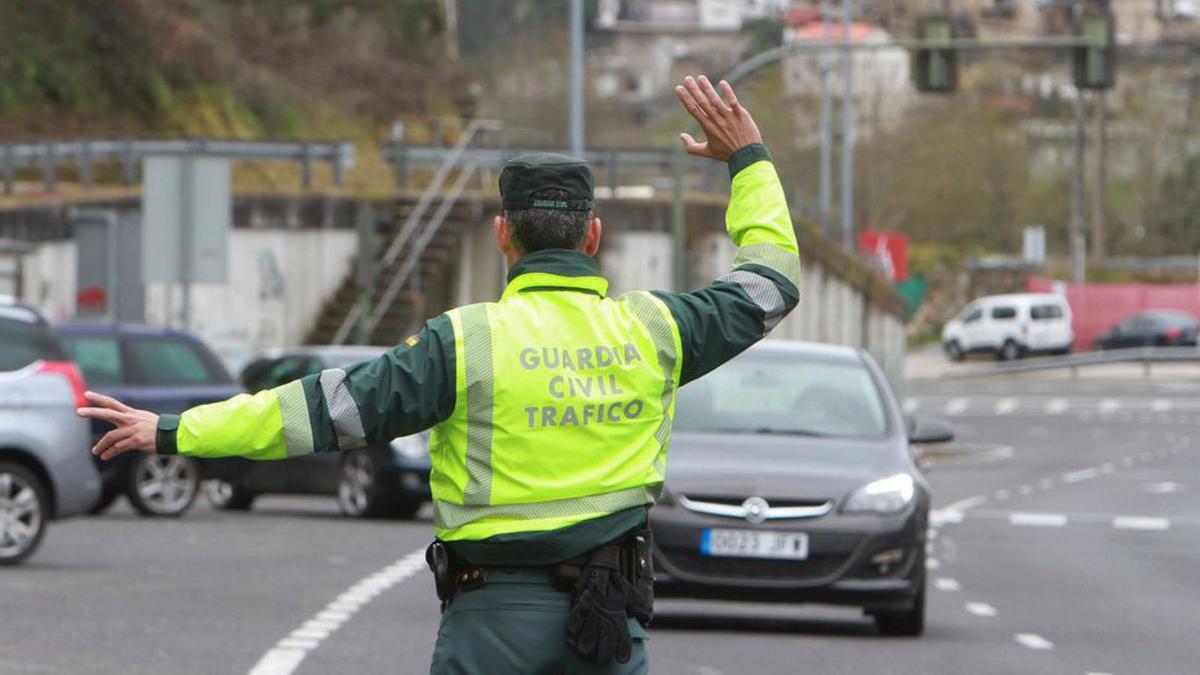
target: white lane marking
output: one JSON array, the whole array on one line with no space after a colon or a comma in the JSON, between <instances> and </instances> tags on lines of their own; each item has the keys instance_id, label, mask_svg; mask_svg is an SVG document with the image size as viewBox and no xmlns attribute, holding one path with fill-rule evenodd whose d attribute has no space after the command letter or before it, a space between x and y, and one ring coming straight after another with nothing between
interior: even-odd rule
<instances>
[{"instance_id":1,"label":"white lane marking","mask_svg":"<svg viewBox=\"0 0 1200 675\"><path fill-rule=\"evenodd\" d=\"M1115 469L1115 465L1111 462L1106 462L1101 464L1099 468L1101 473L1106 474L1111 474Z\"/></svg>"},{"instance_id":2,"label":"white lane marking","mask_svg":"<svg viewBox=\"0 0 1200 675\"><path fill-rule=\"evenodd\" d=\"M1095 671L1089 671L1085 674L1088 675L1112 675L1111 673Z\"/></svg>"},{"instance_id":3,"label":"white lane marking","mask_svg":"<svg viewBox=\"0 0 1200 675\"><path fill-rule=\"evenodd\" d=\"M997 615L997 610L992 606L986 603L980 602L968 602L965 606L967 611L973 615L983 617L993 617Z\"/></svg>"},{"instance_id":4,"label":"white lane marking","mask_svg":"<svg viewBox=\"0 0 1200 675\"><path fill-rule=\"evenodd\" d=\"M1049 650L1054 648L1054 644L1037 634L1025 633L1017 633L1014 637L1018 643L1028 648L1038 650Z\"/></svg>"},{"instance_id":5,"label":"white lane marking","mask_svg":"<svg viewBox=\"0 0 1200 675\"><path fill-rule=\"evenodd\" d=\"M1112 526L1116 529L1138 530L1145 531L1164 531L1169 529L1170 525L1170 520L1166 518L1156 517L1128 516L1115 516L1112 520Z\"/></svg>"},{"instance_id":6,"label":"white lane marking","mask_svg":"<svg viewBox=\"0 0 1200 675\"><path fill-rule=\"evenodd\" d=\"M1023 484L1018 488L1018 492L1022 495L1030 495L1033 491L1033 486L1028 484Z\"/></svg>"},{"instance_id":7,"label":"white lane marking","mask_svg":"<svg viewBox=\"0 0 1200 675\"><path fill-rule=\"evenodd\" d=\"M1100 471L1097 467L1090 467L1088 468L1062 474L1062 482L1072 484L1093 478L1099 475Z\"/></svg>"},{"instance_id":8,"label":"white lane marking","mask_svg":"<svg viewBox=\"0 0 1200 675\"><path fill-rule=\"evenodd\" d=\"M1039 481L1039 487L1044 490L1051 489L1054 485L1054 480L1049 478L1045 478Z\"/></svg>"},{"instance_id":9,"label":"white lane marking","mask_svg":"<svg viewBox=\"0 0 1200 675\"><path fill-rule=\"evenodd\" d=\"M910 415L916 412L920 406L920 399L915 397L909 397L905 399L903 406L905 413Z\"/></svg>"},{"instance_id":10,"label":"white lane marking","mask_svg":"<svg viewBox=\"0 0 1200 675\"><path fill-rule=\"evenodd\" d=\"M960 415L969 407L969 400L964 397L958 397L949 401L945 406L942 412L947 415Z\"/></svg>"},{"instance_id":11,"label":"white lane marking","mask_svg":"<svg viewBox=\"0 0 1200 675\"><path fill-rule=\"evenodd\" d=\"M935 570L939 569L941 565L939 560L935 558L928 558L926 561L926 570Z\"/></svg>"},{"instance_id":12,"label":"white lane marking","mask_svg":"<svg viewBox=\"0 0 1200 675\"><path fill-rule=\"evenodd\" d=\"M961 586L955 579L951 578L940 577L935 579L935 588L938 590L948 592L955 592L960 590Z\"/></svg>"},{"instance_id":13,"label":"white lane marking","mask_svg":"<svg viewBox=\"0 0 1200 675\"><path fill-rule=\"evenodd\" d=\"M927 554L933 554L935 546L933 542L930 541L925 544L925 550Z\"/></svg>"},{"instance_id":14,"label":"white lane marking","mask_svg":"<svg viewBox=\"0 0 1200 675\"><path fill-rule=\"evenodd\" d=\"M993 496L997 501L1003 501L1008 499L1011 495L1010 491L1006 489L1000 489L995 492Z\"/></svg>"},{"instance_id":15,"label":"white lane marking","mask_svg":"<svg viewBox=\"0 0 1200 675\"><path fill-rule=\"evenodd\" d=\"M1046 527L1062 527L1066 525L1067 517L1065 514L1053 513L1012 512L1009 516L1010 525L1019 526Z\"/></svg>"},{"instance_id":16,"label":"white lane marking","mask_svg":"<svg viewBox=\"0 0 1200 675\"><path fill-rule=\"evenodd\" d=\"M1156 412L1169 412L1172 408L1172 401L1165 399L1155 399L1151 405L1151 409Z\"/></svg>"},{"instance_id":17,"label":"white lane marking","mask_svg":"<svg viewBox=\"0 0 1200 675\"><path fill-rule=\"evenodd\" d=\"M345 591L312 618L308 620L263 655L251 671L249 675L288 675L296 670L310 652L319 647L320 643L343 625L363 606L379 594L414 575L417 571L426 567L424 549L419 549L358 582Z\"/></svg>"},{"instance_id":18,"label":"white lane marking","mask_svg":"<svg viewBox=\"0 0 1200 675\"><path fill-rule=\"evenodd\" d=\"M1068 401L1064 398L1052 398L1047 402L1046 411L1049 414L1059 414L1065 411L1068 406Z\"/></svg>"},{"instance_id":19,"label":"white lane marking","mask_svg":"<svg viewBox=\"0 0 1200 675\"><path fill-rule=\"evenodd\" d=\"M1120 403L1118 400L1111 398L1107 398L1100 401L1097 407L1099 412L1102 414L1112 414L1120 407Z\"/></svg>"},{"instance_id":20,"label":"white lane marking","mask_svg":"<svg viewBox=\"0 0 1200 675\"><path fill-rule=\"evenodd\" d=\"M949 523L958 523L963 521L965 511L987 502L988 497L984 495L977 495L956 501L941 509L933 509L930 514L930 521L934 527Z\"/></svg>"},{"instance_id":21,"label":"white lane marking","mask_svg":"<svg viewBox=\"0 0 1200 675\"><path fill-rule=\"evenodd\" d=\"M1151 483L1144 486L1143 490L1148 493L1153 494L1168 494L1176 492L1179 490L1179 484L1171 481L1164 481L1166 482Z\"/></svg>"},{"instance_id":22,"label":"white lane marking","mask_svg":"<svg viewBox=\"0 0 1200 675\"><path fill-rule=\"evenodd\" d=\"M995 413L998 415L1007 415L1012 413L1017 408L1018 402L1016 398L1007 397L998 400L995 406Z\"/></svg>"}]
</instances>

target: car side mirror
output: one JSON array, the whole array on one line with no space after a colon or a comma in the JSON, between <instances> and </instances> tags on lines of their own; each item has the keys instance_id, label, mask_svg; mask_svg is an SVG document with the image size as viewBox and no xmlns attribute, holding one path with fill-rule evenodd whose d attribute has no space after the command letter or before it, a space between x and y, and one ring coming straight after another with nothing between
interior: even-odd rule
<instances>
[{"instance_id":1,"label":"car side mirror","mask_svg":"<svg viewBox=\"0 0 1200 675\"><path fill-rule=\"evenodd\" d=\"M909 421L909 429L908 436L910 443L921 445L926 444L946 443L955 440L954 426L945 420L925 418L914 418Z\"/></svg>"}]
</instances>

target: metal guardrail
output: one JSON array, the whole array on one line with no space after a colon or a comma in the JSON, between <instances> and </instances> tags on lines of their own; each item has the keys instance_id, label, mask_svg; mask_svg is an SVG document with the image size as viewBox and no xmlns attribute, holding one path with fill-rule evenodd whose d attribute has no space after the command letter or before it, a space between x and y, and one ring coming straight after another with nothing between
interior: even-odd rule
<instances>
[{"instance_id":1,"label":"metal guardrail","mask_svg":"<svg viewBox=\"0 0 1200 675\"><path fill-rule=\"evenodd\" d=\"M1076 353L1053 357L1042 357L1026 360L965 369L948 375L952 379L997 375L1005 375L1068 369L1072 371L1072 376L1077 376L1079 368L1126 363L1141 363L1145 373L1149 377L1153 363L1163 363L1200 362L1200 347L1139 347L1132 348Z\"/></svg>"},{"instance_id":2,"label":"metal guardrail","mask_svg":"<svg viewBox=\"0 0 1200 675\"><path fill-rule=\"evenodd\" d=\"M5 193L13 193L16 171L21 168L41 167L43 184L48 191L55 190L61 165L75 165L78 169L80 183L86 186L93 185L95 165L107 163L120 163L122 170L122 180L130 185L137 183L140 160L146 156L187 154L225 157L231 159L257 161L295 161L303 163L303 187L311 187L314 163L321 162L331 164L334 185L342 186L345 172L355 164L355 148L349 141L286 141L219 139L177 139L155 140L121 139L82 139L30 142L16 142L0 143L0 169Z\"/></svg>"},{"instance_id":3,"label":"metal guardrail","mask_svg":"<svg viewBox=\"0 0 1200 675\"><path fill-rule=\"evenodd\" d=\"M603 170L606 185L614 191L622 185L621 173L639 169L653 169L662 176L673 176L677 163L682 162L685 171L703 176L705 190L714 190L728 182L723 180L727 171L722 163L691 156L673 149L611 149L586 151L585 158L594 169ZM400 187L407 187L412 183L411 172L415 167L428 168L441 166L455 148L436 146L415 146L392 142L384 148L383 158L392 167ZM570 153L564 148L469 147L461 153L461 162L473 164L483 170L500 170L508 160L522 154L538 152Z\"/></svg>"}]
</instances>

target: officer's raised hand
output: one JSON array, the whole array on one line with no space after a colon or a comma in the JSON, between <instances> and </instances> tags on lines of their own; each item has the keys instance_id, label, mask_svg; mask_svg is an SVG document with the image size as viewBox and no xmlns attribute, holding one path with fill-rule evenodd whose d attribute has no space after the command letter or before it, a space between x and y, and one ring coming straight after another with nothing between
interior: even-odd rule
<instances>
[{"instance_id":1,"label":"officer's raised hand","mask_svg":"<svg viewBox=\"0 0 1200 675\"><path fill-rule=\"evenodd\" d=\"M698 142L689 133L681 133L680 138L689 154L723 161L727 161L735 151L748 145L762 142L761 134L750 114L739 102L731 85L724 81L719 84L721 91L720 95L704 75L697 79L690 76L685 78L683 84L675 87L676 94L688 112L698 123L705 135L705 142Z\"/></svg>"},{"instance_id":2,"label":"officer's raised hand","mask_svg":"<svg viewBox=\"0 0 1200 675\"><path fill-rule=\"evenodd\" d=\"M101 438L93 448L91 452L105 461L130 450L138 450L152 453L156 452L156 438L159 416L151 412L132 408L111 397L89 391L84 395L93 406L78 408L77 413L82 417L110 422L117 427Z\"/></svg>"}]
</instances>

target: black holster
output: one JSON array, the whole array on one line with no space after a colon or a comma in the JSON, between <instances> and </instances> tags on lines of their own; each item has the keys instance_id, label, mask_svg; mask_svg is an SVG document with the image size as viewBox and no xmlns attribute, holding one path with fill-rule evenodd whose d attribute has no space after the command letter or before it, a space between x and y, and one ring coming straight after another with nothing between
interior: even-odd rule
<instances>
[{"instance_id":1,"label":"black holster","mask_svg":"<svg viewBox=\"0 0 1200 675\"><path fill-rule=\"evenodd\" d=\"M476 588L487 582L487 568L464 564L444 542L435 539L426 550L426 561L434 576L435 588L443 612L450 601L458 591Z\"/></svg>"},{"instance_id":2,"label":"black holster","mask_svg":"<svg viewBox=\"0 0 1200 675\"><path fill-rule=\"evenodd\" d=\"M556 587L570 586L572 595L567 624L567 644L578 656L592 663L603 665L615 659L622 663L628 662L632 652L632 642L626 617L632 617L647 628L653 616L653 592L652 537L649 528L634 532L619 540L598 548L585 556L558 566L555 571Z\"/></svg>"}]
</instances>

